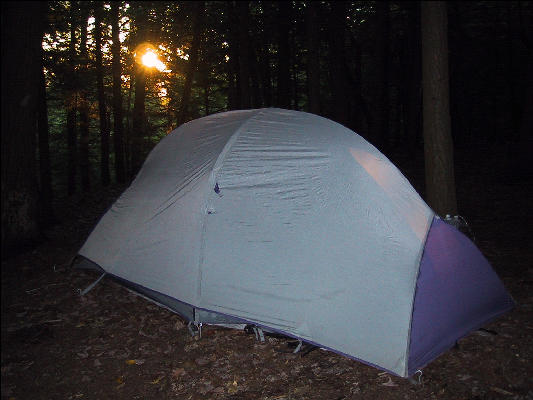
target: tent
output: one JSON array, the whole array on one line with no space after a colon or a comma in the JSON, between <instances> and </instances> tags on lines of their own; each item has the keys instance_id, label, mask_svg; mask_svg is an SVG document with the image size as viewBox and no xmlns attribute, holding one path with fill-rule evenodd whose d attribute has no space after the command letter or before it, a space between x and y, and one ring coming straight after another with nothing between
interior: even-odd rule
<instances>
[{"instance_id":1,"label":"tent","mask_svg":"<svg viewBox=\"0 0 533 400\"><path fill-rule=\"evenodd\" d=\"M81 261L78 266L98 269L196 324L253 325L328 349L406 378L454 345L457 340L512 308L514 303L486 259L468 238L434 213L394 165L362 137L335 122L309 113L270 108L219 113L186 123L164 138L151 152L132 184L103 216L79 252Z\"/></svg>"}]
</instances>

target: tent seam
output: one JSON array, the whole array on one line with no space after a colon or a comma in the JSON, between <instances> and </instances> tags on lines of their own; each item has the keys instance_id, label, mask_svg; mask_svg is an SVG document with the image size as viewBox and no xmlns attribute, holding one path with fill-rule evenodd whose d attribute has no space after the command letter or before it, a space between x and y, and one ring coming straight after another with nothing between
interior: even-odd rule
<instances>
[{"instance_id":1,"label":"tent seam","mask_svg":"<svg viewBox=\"0 0 533 400\"><path fill-rule=\"evenodd\" d=\"M264 109L258 109L242 122L241 126L232 134L215 161L208 180L208 188L213 187L216 181L216 174L221 169L222 165L237 139L245 128L254 117L263 113ZM197 304L201 305L201 295L203 268L204 261L205 239L207 224L208 207L211 194L209 189L204 202L202 211L203 213L199 254L198 265L198 284L196 292L197 300Z\"/></svg>"},{"instance_id":2,"label":"tent seam","mask_svg":"<svg viewBox=\"0 0 533 400\"><path fill-rule=\"evenodd\" d=\"M407 338L407 342L405 354L405 367L404 376L408 376L409 370L409 359L411 344L411 335L413 319L414 308L417 291L417 284L420 273L421 262L424 254L430 230L433 225L435 218L439 218L433 211L433 215L426 227L426 231L425 235L421 249L417 258L417 273L415 274L415 278L413 288L410 309L411 307L409 326Z\"/></svg>"}]
</instances>

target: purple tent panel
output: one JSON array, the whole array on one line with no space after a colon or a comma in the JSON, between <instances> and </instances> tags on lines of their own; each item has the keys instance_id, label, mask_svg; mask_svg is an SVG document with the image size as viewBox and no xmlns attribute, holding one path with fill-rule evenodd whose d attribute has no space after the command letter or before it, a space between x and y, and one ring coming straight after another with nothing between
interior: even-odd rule
<instances>
[{"instance_id":1,"label":"purple tent panel","mask_svg":"<svg viewBox=\"0 0 533 400\"><path fill-rule=\"evenodd\" d=\"M514 307L514 301L507 292L499 278L481 252L466 236L436 216L433 221L427 239L421 262L417 284L411 326L411 333L408 366L408 374L411 375L454 345L457 340Z\"/></svg>"}]
</instances>

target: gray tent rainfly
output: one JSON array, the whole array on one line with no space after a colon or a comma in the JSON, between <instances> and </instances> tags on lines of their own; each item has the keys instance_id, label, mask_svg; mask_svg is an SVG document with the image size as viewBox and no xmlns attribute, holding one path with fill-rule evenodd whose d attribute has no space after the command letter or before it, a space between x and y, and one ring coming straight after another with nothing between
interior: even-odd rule
<instances>
[{"instance_id":1,"label":"gray tent rainfly","mask_svg":"<svg viewBox=\"0 0 533 400\"><path fill-rule=\"evenodd\" d=\"M330 120L308 113L271 108L226 112L197 119L179 127L160 142L149 155L135 180L101 219L81 249L79 267L97 268L196 324L253 324L339 353L404 377L410 376L453 345L460 338L512 308L514 303L488 262L469 239L434 213L400 172L384 155L354 132Z\"/></svg>"}]
</instances>

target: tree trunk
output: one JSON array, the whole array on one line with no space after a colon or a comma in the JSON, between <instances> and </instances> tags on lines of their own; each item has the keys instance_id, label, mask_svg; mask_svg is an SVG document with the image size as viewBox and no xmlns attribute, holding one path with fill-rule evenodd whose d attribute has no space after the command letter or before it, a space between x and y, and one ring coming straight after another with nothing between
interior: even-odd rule
<instances>
[{"instance_id":1,"label":"tree trunk","mask_svg":"<svg viewBox=\"0 0 533 400\"><path fill-rule=\"evenodd\" d=\"M270 49L271 37L277 22L277 10L273 1L263 2L263 24L262 29L260 29L261 34L259 38L259 43L254 49L259 63L258 67L261 87L261 96L263 107L273 107L274 99L272 76L272 59Z\"/></svg>"},{"instance_id":2,"label":"tree trunk","mask_svg":"<svg viewBox=\"0 0 533 400\"><path fill-rule=\"evenodd\" d=\"M408 3L408 16L409 24L407 46L404 63L406 70L406 78L404 83L406 96L405 127L409 151L415 153L420 136L421 120L421 81L420 38L420 5L418 1L413 1Z\"/></svg>"},{"instance_id":3,"label":"tree trunk","mask_svg":"<svg viewBox=\"0 0 533 400\"><path fill-rule=\"evenodd\" d=\"M210 92L209 88L210 84L210 66L207 61L203 60L201 64L201 70L200 72L203 91L204 111L205 115L209 115L210 111Z\"/></svg>"},{"instance_id":4,"label":"tree trunk","mask_svg":"<svg viewBox=\"0 0 533 400\"><path fill-rule=\"evenodd\" d=\"M128 172L130 178L134 177L140 169L143 162L145 139L147 135L146 98L146 86L148 69L141 63L142 52L144 51L143 44L149 41L149 37L151 32L148 23L148 14L150 3L139 2L135 4L137 8L136 13L135 24L137 27L137 34L134 39L137 47L136 61L134 67L135 95L133 107L132 122L131 131L129 131L130 148L130 168Z\"/></svg>"},{"instance_id":5,"label":"tree trunk","mask_svg":"<svg viewBox=\"0 0 533 400\"><path fill-rule=\"evenodd\" d=\"M389 29L389 5L388 1L378 1L376 4L376 11L377 21L376 26L377 30L376 34L375 51L376 77L376 101L374 123L374 127L372 137L373 144L383 152L387 152L387 140L389 132L389 73L388 63L389 51L389 38L390 34Z\"/></svg>"},{"instance_id":6,"label":"tree trunk","mask_svg":"<svg viewBox=\"0 0 533 400\"><path fill-rule=\"evenodd\" d=\"M256 108L262 108L263 102L262 95L260 85L261 80L260 73L261 69L259 67L257 58L257 54L255 50L256 47L251 43L251 37L248 41L248 50L249 62L248 62L250 74L251 84L251 99L252 97L251 107Z\"/></svg>"},{"instance_id":7,"label":"tree trunk","mask_svg":"<svg viewBox=\"0 0 533 400\"><path fill-rule=\"evenodd\" d=\"M277 34L278 48L278 64L277 87L277 105L282 108L286 109L290 108L290 68L289 39L290 25L291 3L287 1L282 1L278 3L279 10L278 17L278 30Z\"/></svg>"},{"instance_id":8,"label":"tree trunk","mask_svg":"<svg viewBox=\"0 0 533 400\"><path fill-rule=\"evenodd\" d=\"M129 173L130 177L135 176L141 167L143 160L142 156L144 140L146 133L146 114L145 110L146 88L146 74L145 67L137 63L135 64L135 95L132 120L131 141L131 165Z\"/></svg>"},{"instance_id":9,"label":"tree trunk","mask_svg":"<svg viewBox=\"0 0 533 400\"><path fill-rule=\"evenodd\" d=\"M347 64L345 64L345 74L348 79L351 96L349 127L362 135L368 136L368 127L372 126L371 122L373 120L367 104L362 94L362 76L363 72L362 61L362 49L358 39L351 35L349 37L349 48L351 49L352 57L352 63L354 66L351 70Z\"/></svg>"},{"instance_id":10,"label":"tree trunk","mask_svg":"<svg viewBox=\"0 0 533 400\"><path fill-rule=\"evenodd\" d=\"M331 4L332 9L328 22L328 37L330 53L329 62L330 60L330 73L332 97L332 107L330 114L334 120L344 125L348 125L350 114L350 94L348 90L347 83L348 78L346 74L345 36L346 32L346 1L338 1Z\"/></svg>"},{"instance_id":11,"label":"tree trunk","mask_svg":"<svg viewBox=\"0 0 533 400\"><path fill-rule=\"evenodd\" d=\"M229 59L226 65L228 79L228 108L231 110L241 109L240 98L239 60L238 37L238 19L236 16L235 5L233 1L226 1L229 26L228 28L229 50Z\"/></svg>"},{"instance_id":12,"label":"tree trunk","mask_svg":"<svg viewBox=\"0 0 533 400\"><path fill-rule=\"evenodd\" d=\"M308 111L315 114L320 114L320 75L319 52L319 45L320 41L318 20L319 21L317 9L320 5L315 2L310 2L306 10L306 29L307 65L307 79Z\"/></svg>"},{"instance_id":13,"label":"tree trunk","mask_svg":"<svg viewBox=\"0 0 533 400\"><path fill-rule=\"evenodd\" d=\"M102 34L101 27L103 7L103 2L95 2L95 26L94 30L95 48L95 60L96 78L97 94L99 110L100 136L100 178L103 186L108 186L110 183L109 158L109 135L110 137L106 105L106 98L104 90L102 56Z\"/></svg>"},{"instance_id":14,"label":"tree trunk","mask_svg":"<svg viewBox=\"0 0 533 400\"><path fill-rule=\"evenodd\" d=\"M178 127L189 119L189 106L193 80L194 78L194 74L198 66L199 50L201 43L201 39L203 27L203 17L205 13L205 5L203 1L198 1L193 4L195 5L193 21L193 36L191 48L189 52L189 56L183 93L181 100L180 109L177 121Z\"/></svg>"},{"instance_id":15,"label":"tree trunk","mask_svg":"<svg viewBox=\"0 0 533 400\"><path fill-rule=\"evenodd\" d=\"M290 109L299 110L300 99L300 95L298 73L299 68L298 62L297 51L296 34L294 29L290 31L290 39L289 56L292 61L290 71L291 97L290 103L292 108Z\"/></svg>"},{"instance_id":16,"label":"tree trunk","mask_svg":"<svg viewBox=\"0 0 533 400\"><path fill-rule=\"evenodd\" d=\"M123 137L124 158L125 162L125 171L131 171L131 147L132 117L131 119L132 114L131 110L132 100L135 84L135 74L133 73L129 75L128 96L126 103L127 105L125 115L125 129Z\"/></svg>"},{"instance_id":17,"label":"tree trunk","mask_svg":"<svg viewBox=\"0 0 533 400\"><path fill-rule=\"evenodd\" d=\"M67 125L68 169L68 176L67 189L69 196L76 192L78 160L77 141L76 117L78 106L76 75L75 67L76 63L76 40L77 18L77 3L71 0L70 5L70 32L69 55L69 60L68 71L66 79L66 84L67 90L66 97L67 119L66 123Z\"/></svg>"},{"instance_id":18,"label":"tree trunk","mask_svg":"<svg viewBox=\"0 0 533 400\"><path fill-rule=\"evenodd\" d=\"M270 55L268 50L262 49L258 49L259 55L259 67L261 71L261 77L262 95L263 103L265 107L271 107L273 102L272 97L273 97L272 92L272 76Z\"/></svg>"},{"instance_id":19,"label":"tree trunk","mask_svg":"<svg viewBox=\"0 0 533 400\"><path fill-rule=\"evenodd\" d=\"M82 190L86 192L90 190L90 172L89 149L89 112L88 85L88 63L87 40L87 24L89 13L88 4L81 2L80 25L81 30L80 41L80 58L78 79L81 84L79 88L79 118L80 140L80 150L79 155Z\"/></svg>"},{"instance_id":20,"label":"tree trunk","mask_svg":"<svg viewBox=\"0 0 533 400\"><path fill-rule=\"evenodd\" d=\"M40 191L39 201L40 205L41 222L46 226L55 220L52 205L53 195L51 176L50 151L49 144L49 134L48 113L46 93L46 84L44 72L44 67L42 64L44 52L41 46L41 59L40 72L38 118L38 137L39 159Z\"/></svg>"},{"instance_id":21,"label":"tree trunk","mask_svg":"<svg viewBox=\"0 0 533 400\"><path fill-rule=\"evenodd\" d=\"M236 5L238 14L239 34L238 45L239 53L240 101L242 109L249 109L251 106L250 81L249 48L249 1L238 1Z\"/></svg>"},{"instance_id":22,"label":"tree trunk","mask_svg":"<svg viewBox=\"0 0 533 400\"><path fill-rule=\"evenodd\" d=\"M121 86L122 85L121 74L121 64L119 32L119 12L120 2L111 2L112 45L111 47L112 57L113 93L113 139L115 162L114 161L116 180L119 183L125 183L125 173L123 135L123 110Z\"/></svg>"},{"instance_id":23,"label":"tree trunk","mask_svg":"<svg viewBox=\"0 0 533 400\"><path fill-rule=\"evenodd\" d=\"M531 178L531 150L533 147L533 56L533 29L527 18L524 14L521 4L519 3L520 36L528 55L525 60L527 64L525 77L523 98L521 110L521 116L519 120L518 140L519 150L513 153L517 156L511 158L517 160L512 163L512 172L518 176Z\"/></svg>"},{"instance_id":24,"label":"tree trunk","mask_svg":"<svg viewBox=\"0 0 533 400\"><path fill-rule=\"evenodd\" d=\"M42 22L45 17L45 3L37 1L26 2L8 1L1 4L2 79L1 164L1 241L2 259L34 243L39 239L38 218L38 199L36 174L35 143L37 127L37 116L41 59Z\"/></svg>"},{"instance_id":25,"label":"tree trunk","mask_svg":"<svg viewBox=\"0 0 533 400\"><path fill-rule=\"evenodd\" d=\"M447 22L446 2L436 1L421 2L422 67L423 91L423 127L426 185L426 198L428 203L438 215L448 214L455 215L457 211L453 158L453 148L449 107L449 88Z\"/></svg>"}]
</instances>

